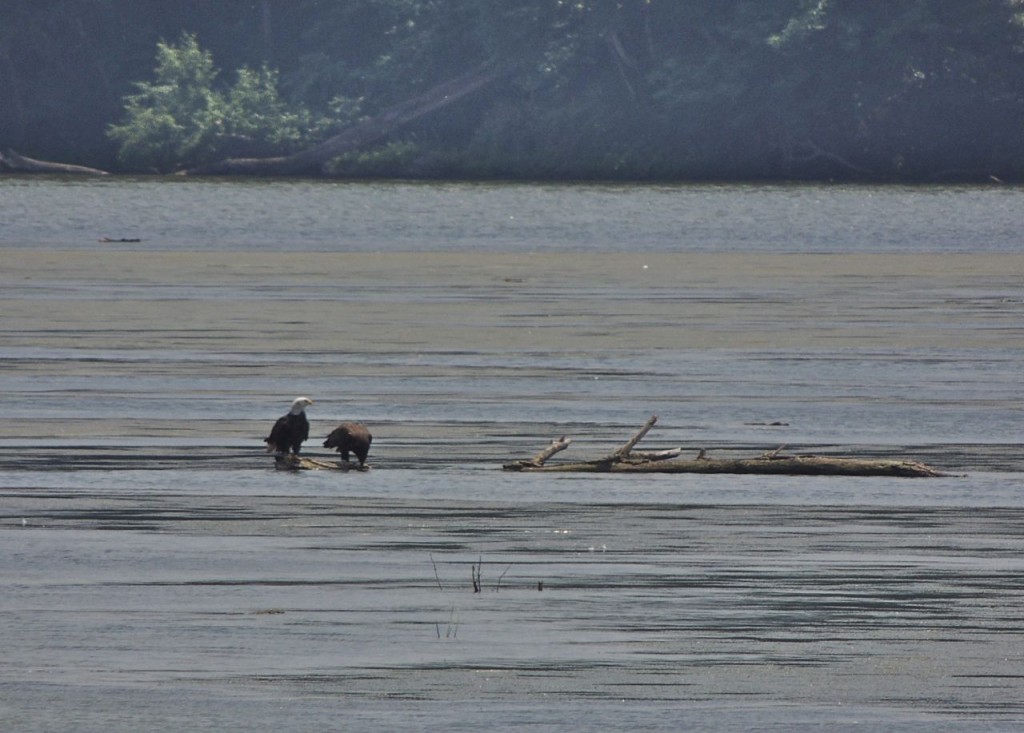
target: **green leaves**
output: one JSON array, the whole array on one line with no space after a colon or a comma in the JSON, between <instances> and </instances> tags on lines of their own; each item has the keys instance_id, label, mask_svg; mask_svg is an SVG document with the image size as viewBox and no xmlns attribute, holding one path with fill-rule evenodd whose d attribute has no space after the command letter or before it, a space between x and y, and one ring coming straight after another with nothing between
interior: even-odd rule
<instances>
[{"instance_id":1,"label":"green leaves","mask_svg":"<svg viewBox=\"0 0 1024 733\"><path fill-rule=\"evenodd\" d=\"M184 33L178 46L158 43L155 81L136 83L138 92L125 98L126 123L109 127L109 136L120 144L119 160L128 167L153 168L163 171L170 170L186 162L211 154L215 150L214 140L223 117L224 99L211 88L217 75L211 55L200 48L195 36Z\"/></svg>"},{"instance_id":2,"label":"green leaves","mask_svg":"<svg viewBox=\"0 0 1024 733\"><path fill-rule=\"evenodd\" d=\"M0 136L30 140L43 128L74 152L67 119L90 125L91 140L104 125L124 167L175 170L225 158L284 155L392 107L491 59L513 69L500 83L393 134L381 149L348 156L333 167L342 175L490 175L504 177L826 178L841 177L930 180L935 176L1024 178L1024 0L466 0L267 0L189 0L155 5L122 0L54 1L52 11L25 0L0 3L0 118ZM161 33L175 41L158 43L155 68L146 81L131 83ZM102 140L88 151L97 164L109 153ZM225 66L220 73L206 43Z\"/></svg>"},{"instance_id":3,"label":"green leaves","mask_svg":"<svg viewBox=\"0 0 1024 733\"><path fill-rule=\"evenodd\" d=\"M231 156L263 156L285 152L309 140L312 132L327 126L321 121L314 121L313 116L304 106L286 104L278 95L278 73L265 66L256 71L244 66L237 71L235 83L223 90L215 87L219 74L210 53L201 49L194 35L184 33L177 45L159 42L153 82L136 83L138 92L125 98L126 121L122 124L110 126L107 134L119 144L119 159L123 165L134 168L152 168L163 172L193 166Z\"/></svg>"}]
</instances>

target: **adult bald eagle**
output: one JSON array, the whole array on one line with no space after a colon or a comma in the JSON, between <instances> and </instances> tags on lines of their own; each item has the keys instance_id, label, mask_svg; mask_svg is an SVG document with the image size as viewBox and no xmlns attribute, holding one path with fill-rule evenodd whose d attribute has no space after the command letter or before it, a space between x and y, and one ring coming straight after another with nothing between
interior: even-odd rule
<instances>
[{"instance_id":1,"label":"adult bald eagle","mask_svg":"<svg viewBox=\"0 0 1024 733\"><path fill-rule=\"evenodd\" d=\"M330 433L322 446L328 448L336 448L345 462L349 462L349 452L354 453L359 462L360 468L364 467L372 441L372 435L364 425L356 422L344 422Z\"/></svg>"},{"instance_id":2,"label":"adult bald eagle","mask_svg":"<svg viewBox=\"0 0 1024 733\"><path fill-rule=\"evenodd\" d=\"M277 420L272 429L270 435L264 440L267 444L267 452L273 452L286 454L290 452L296 455L300 453L302 443L309 437L309 423L304 411L306 407L313 404L312 400L306 397L298 397L292 403L290 412Z\"/></svg>"}]
</instances>

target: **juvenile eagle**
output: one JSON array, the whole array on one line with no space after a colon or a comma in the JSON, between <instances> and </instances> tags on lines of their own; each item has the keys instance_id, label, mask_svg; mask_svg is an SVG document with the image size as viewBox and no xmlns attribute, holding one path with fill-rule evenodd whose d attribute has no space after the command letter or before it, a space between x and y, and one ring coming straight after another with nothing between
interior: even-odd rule
<instances>
[{"instance_id":1,"label":"juvenile eagle","mask_svg":"<svg viewBox=\"0 0 1024 733\"><path fill-rule=\"evenodd\" d=\"M269 436L264 440L267 444L267 452L273 452L286 454L290 452L296 455L300 453L302 443L309 437L309 423L304 411L306 407L313 404L312 400L306 397L298 397L292 403L289 413L279 418L274 425Z\"/></svg>"},{"instance_id":2,"label":"juvenile eagle","mask_svg":"<svg viewBox=\"0 0 1024 733\"><path fill-rule=\"evenodd\" d=\"M328 448L336 448L345 462L349 462L349 452L354 453L361 468L364 467L372 441L372 436L365 426L356 422L344 422L330 433L322 446Z\"/></svg>"}]
</instances>

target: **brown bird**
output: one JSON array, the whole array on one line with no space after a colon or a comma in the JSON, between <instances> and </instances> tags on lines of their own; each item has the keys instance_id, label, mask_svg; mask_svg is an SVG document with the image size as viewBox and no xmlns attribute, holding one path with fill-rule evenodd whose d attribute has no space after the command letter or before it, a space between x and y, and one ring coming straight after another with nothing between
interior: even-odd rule
<instances>
[{"instance_id":1,"label":"brown bird","mask_svg":"<svg viewBox=\"0 0 1024 733\"><path fill-rule=\"evenodd\" d=\"M349 462L349 452L354 453L359 462L360 468L364 467L372 441L372 435L364 425L356 422L343 422L329 434L322 445L327 448L336 448L344 461Z\"/></svg>"}]
</instances>

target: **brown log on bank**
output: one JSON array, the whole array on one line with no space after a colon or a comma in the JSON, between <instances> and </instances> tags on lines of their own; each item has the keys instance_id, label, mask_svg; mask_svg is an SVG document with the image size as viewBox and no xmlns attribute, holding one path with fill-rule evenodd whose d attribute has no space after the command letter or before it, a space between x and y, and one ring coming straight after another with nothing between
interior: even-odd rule
<instances>
[{"instance_id":1,"label":"brown log on bank","mask_svg":"<svg viewBox=\"0 0 1024 733\"><path fill-rule=\"evenodd\" d=\"M23 173L58 174L91 175L105 176L110 174L106 171L84 166L39 160L23 156L13 150L8 150L0 153L0 171Z\"/></svg>"},{"instance_id":2,"label":"brown log on bank","mask_svg":"<svg viewBox=\"0 0 1024 733\"><path fill-rule=\"evenodd\" d=\"M570 442L564 437L552 443L562 447L549 453L541 451L533 459L506 464L502 467L507 471L566 473L715 473L781 475L928 477L947 475L931 467L915 461L814 456L780 456L782 446L759 457L740 459L714 459L706 457L706 451L702 449L695 459L678 459L681 449L657 452L632 452L635 446L656 423L657 417L653 415L640 430L621 447L608 455L595 460L551 465L544 463L550 456L568 447Z\"/></svg>"},{"instance_id":3,"label":"brown log on bank","mask_svg":"<svg viewBox=\"0 0 1024 733\"><path fill-rule=\"evenodd\" d=\"M432 88L423 93L387 109L378 115L355 125L317 145L290 155L268 158L234 158L184 171L184 175L298 175L319 173L328 162L344 154L378 143L397 130L437 110L452 104L484 88L512 71L513 65L488 62L467 73Z\"/></svg>"}]
</instances>

